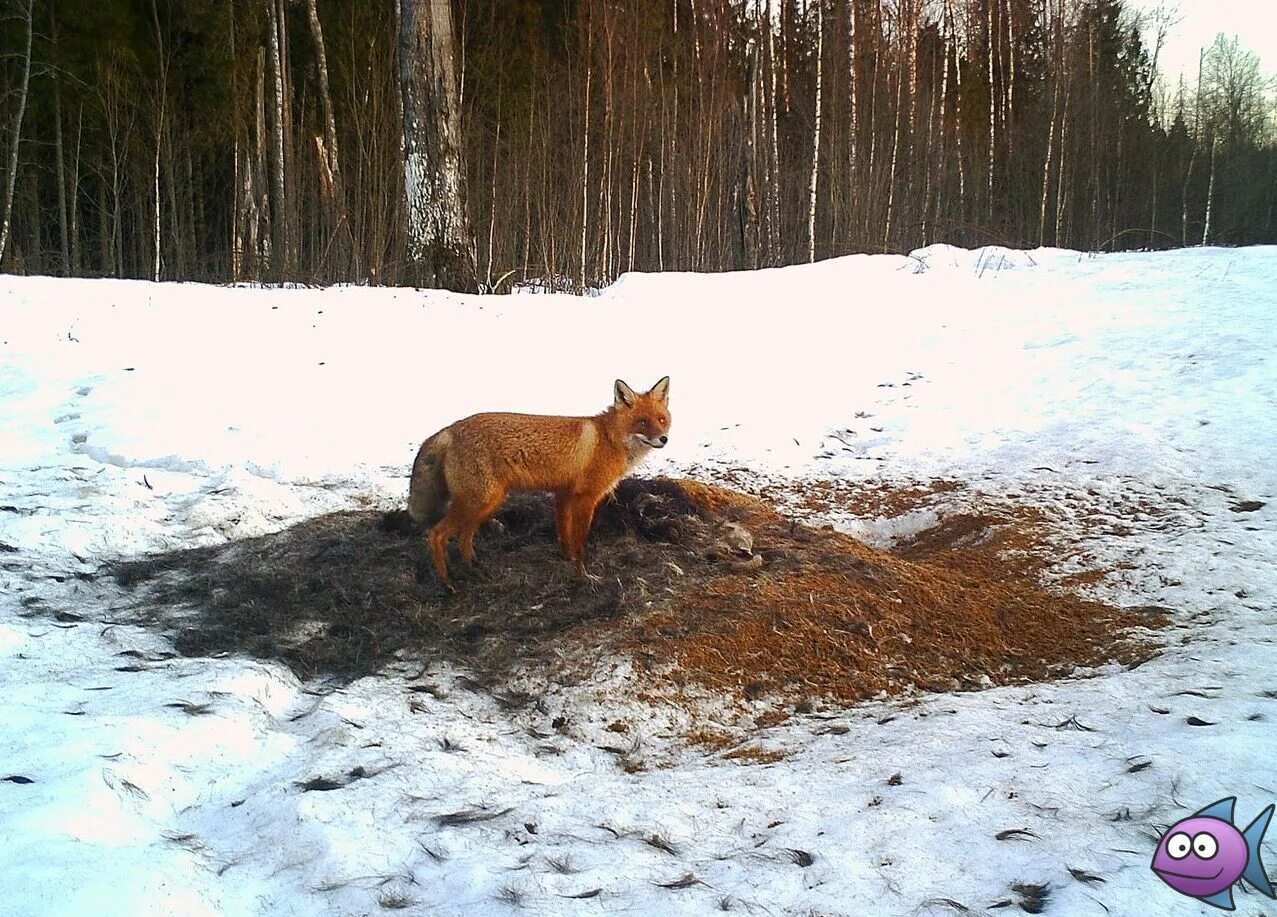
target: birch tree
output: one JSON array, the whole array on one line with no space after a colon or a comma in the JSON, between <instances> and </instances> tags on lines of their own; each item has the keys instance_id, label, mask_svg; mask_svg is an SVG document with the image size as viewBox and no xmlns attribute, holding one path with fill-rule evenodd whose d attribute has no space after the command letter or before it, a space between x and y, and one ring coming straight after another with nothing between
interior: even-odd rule
<instances>
[{"instance_id":1,"label":"birch tree","mask_svg":"<svg viewBox=\"0 0 1277 917\"><path fill-rule=\"evenodd\" d=\"M815 262L816 240L816 215L823 106L822 91L823 52L824 40L823 0L816 0L816 46L815 69L815 111L809 191L808 222L808 262Z\"/></svg>"},{"instance_id":2,"label":"birch tree","mask_svg":"<svg viewBox=\"0 0 1277 917\"><path fill-rule=\"evenodd\" d=\"M424 285L463 291L476 290L475 252L465 202L465 180L461 162L462 134L454 33L450 0L399 0L398 44L403 126L403 171L409 276Z\"/></svg>"},{"instance_id":3,"label":"birch tree","mask_svg":"<svg viewBox=\"0 0 1277 917\"><path fill-rule=\"evenodd\" d=\"M287 182L285 172L285 129L286 117L284 84L285 80L281 35L286 23L274 0L268 3L270 14L268 22L268 40L273 78L271 132L269 149L270 157L272 247L281 279L290 266L288 229L287 224Z\"/></svg>"},{"instance_id":4,"label":"birch tree","mask_svg":"<svg viewBox=\"0 0 1277 917\"><path fill-rule=\"evenodd\" d=\"M2 263L11 232L13 205L19 159L19 150L28 95L33 37L33 0L27 0L23 17L25 24L25 49L18 93L18 104L10 134L9 150L3 199L3 210L0 214L0 263Z\"/></svg>"}]
</instances>

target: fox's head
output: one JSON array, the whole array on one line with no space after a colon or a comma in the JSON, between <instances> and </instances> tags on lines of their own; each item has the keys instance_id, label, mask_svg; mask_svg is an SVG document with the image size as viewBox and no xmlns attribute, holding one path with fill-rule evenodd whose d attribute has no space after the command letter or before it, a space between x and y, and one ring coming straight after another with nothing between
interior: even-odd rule
<instances>
[{"instance_id":1,"label":"fox's head","mask_svg":"<svg viewBox=\"0 0 1277 917\"><path fill-rule=\"evenodd\" d=\"M649 448L663 448L667 443L671 419L668 405L669 377L665 376L646 393L638 394L622 380L616 380L613 409L621 422L627 445L632 453L641 454Z\"/></svg>"}]
</instances>

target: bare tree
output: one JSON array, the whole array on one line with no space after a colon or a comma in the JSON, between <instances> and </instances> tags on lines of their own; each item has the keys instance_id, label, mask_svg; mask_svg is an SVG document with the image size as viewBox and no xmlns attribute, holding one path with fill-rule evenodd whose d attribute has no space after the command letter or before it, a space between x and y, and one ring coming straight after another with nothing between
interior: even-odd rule
<instances>
[{"instance_id":1,"label":"bare tree","mask_svg":"<svg viewBox=\"0 0 1277 917\"><path fill-rule=\"evenodd\" d=\"M816 0L816 24L817 38L815 64L815 113L809 191L808 218L808 262L814 262L816 247L816 216L823 105L822 93L823 85L822 73L823 69L824 27L823 6L824 0Z\"/></svg>"},{"instance_id":2,"label":"bare tree","mask_svg":"<svg viewBox=\"0 0 1277 917\"><path fill-rule=\"evenodd\" d=\"M27 0L23 16L26 28L25 48L18 95L18 106L10 133L9 155L0 222L0 263L2 263L11 233L13 207L23 123L28 96L33 38L33 0Z\"/></svg>"},{"instance_id":3,"label":"bare tree","mask_svg":"<svg viewBox=\"0 0 1277 917\"><path fill-rule=\"evenodd\" d=\"M290 268L288 228L286 219L287 205L287 191L285 149L285 77L282 46L282 35L287 23L275 0L268 0L270 15L268 23L268 36L273 78L272 84L271 135L269 148L271 168L271 208L272 248L276 262L274 266L282 279Z\"/></svg>"},{"instance_id":4,"label":"bare tree","mask_svg":"<svg viewBox=\"0 0 1277 917\"><path fill-rule=\"evenodd\" d=\"M335 194L340 185L340 163L336 124L331 94L325 41L317 7L317 0L307 0L307 14L315 48L320 97L323 114L324 132L321 150L326 192Z\"/></svg>"},{"instance_id":5,"label":"bare tree","mask_svg":"<svg viewBox=\"0 0 1277 917\"><path fill-rule=\"evenodd\" d=\"M1216 180L1216 167L1217 153L1219 146L1219 136L1214 136L1211 141L1209 178L1201 243L1204 247L1208 243L1211 231L1212 213Z\"/></svg>"},{"instance_id":6,"label":"bare tree","mask_svg":"<svg viewBox=\"0 0 1277 917\"><path fill-rule=\"evenodd\" d=\"M1241 48L1239 38L1219 34L1203 58L1202 91L1207 132L1218 138L1226 147L1235 149L1240 146L1258 146L1261 140L1268 107L1266 97L1273 88L1274 80L1261 74L1258 56Z\"/></svg>"},{"instance_id":7,"label":"bare tree","mask_svg":"<svg viewBox=\"0 0 1277 917\"><path fill-rule=\"evenodd\" d=\"M399 73L403 112L404 187L410 272L427 285L463 291L476 289L475 254L465 202L465 182L461 162L461 116L455 57L455 43L450 0L399 0Z\"/></svg>"},{"instance_id":8,"label":"bare tree","mask_svg":"<svg viewBox=\"0 0 1277 917\"><path fill-rule=\"evenodd\" d=\"M156 46L158 72L157 77L153 170L152 179L153 207L152 263L151 280L159 281L163 264L161 240L161 189L160 185L161 159L168 103L168 84L169 64L157 4L152 0L151 5L152 28Z\"/></svg>"}]
</instances>

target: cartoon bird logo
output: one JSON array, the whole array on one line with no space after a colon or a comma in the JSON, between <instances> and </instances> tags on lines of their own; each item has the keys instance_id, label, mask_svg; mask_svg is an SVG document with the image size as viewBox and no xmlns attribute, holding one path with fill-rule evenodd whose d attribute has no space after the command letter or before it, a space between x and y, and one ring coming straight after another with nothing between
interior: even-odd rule
<instances>
[{"instance_id":1,"label":"cartoon bird logo","mask_svg":"<svg viewBox=\"0 0 1277 917\"><path fill-rule=\"evenodd\" d=\"M1274 806L1270 805L1259 814L1244 831L1239 831L1233 822L1236 797L1229 797L1218 801L1173 825L1160 840L1151 864L1152 870L1175 891L1225 910L1235 910L1231 885L1243 879L1269 898L1277 898L1262 864L1260 845L1274 813Z\"/></svg>"}]
</instances>

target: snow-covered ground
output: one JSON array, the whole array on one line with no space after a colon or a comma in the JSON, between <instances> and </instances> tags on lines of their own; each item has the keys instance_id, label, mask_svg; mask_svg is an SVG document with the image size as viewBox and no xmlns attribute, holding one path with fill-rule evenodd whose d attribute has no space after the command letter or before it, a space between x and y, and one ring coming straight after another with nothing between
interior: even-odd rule
<instances>
[{"instance_id":1,"label":"snow-covered ground","mask_svg":"<svg viewBox=\"0 0 1277 917\"><path fill-rule=\"evenodd\" d=\"M282 290L0 276L0 913L103 914L631 913L870 914L1043 913L1133 915L1214 912L1164 886L1148 867L1160 829L1219 798L1236 794L1243 824L1277 796L1277 247L1095 256L1063 251L960 250L937 246L906 256L856 256L797 268L727 275L627 275L597 296L475 297L391 289ZM122 594L98 569L104 559L263 534L331 510L399 504L415 445L441 425L480 409L589 414L606 406L614 376L642 387L671 374L672 445L646 466L650 473L737 469L797 482L813 477L911 481L943 477L1047 507L1077 548L1068 565L1118 568L1097 590L1116 604L1165 606L1175 614L1161 655L1140 667L1052 684L918 698L799 716L756 733L751 744L786 752L776 764L741 764L680 741L688 726L712 727L730 712L649 711L616 688L552 690L539 707L510 711L444 666L413 664L333 690L256 660L175 658L163 637L117 620ZM900 523L833 515L846 530L883 539ZM1240 914L1273 914L1275 906L1248 888L1238 893ZM647 767L629 774L603 746L630 745ZM304 790L313 777L340 787Z\"/></svg>"}]
</instances>

